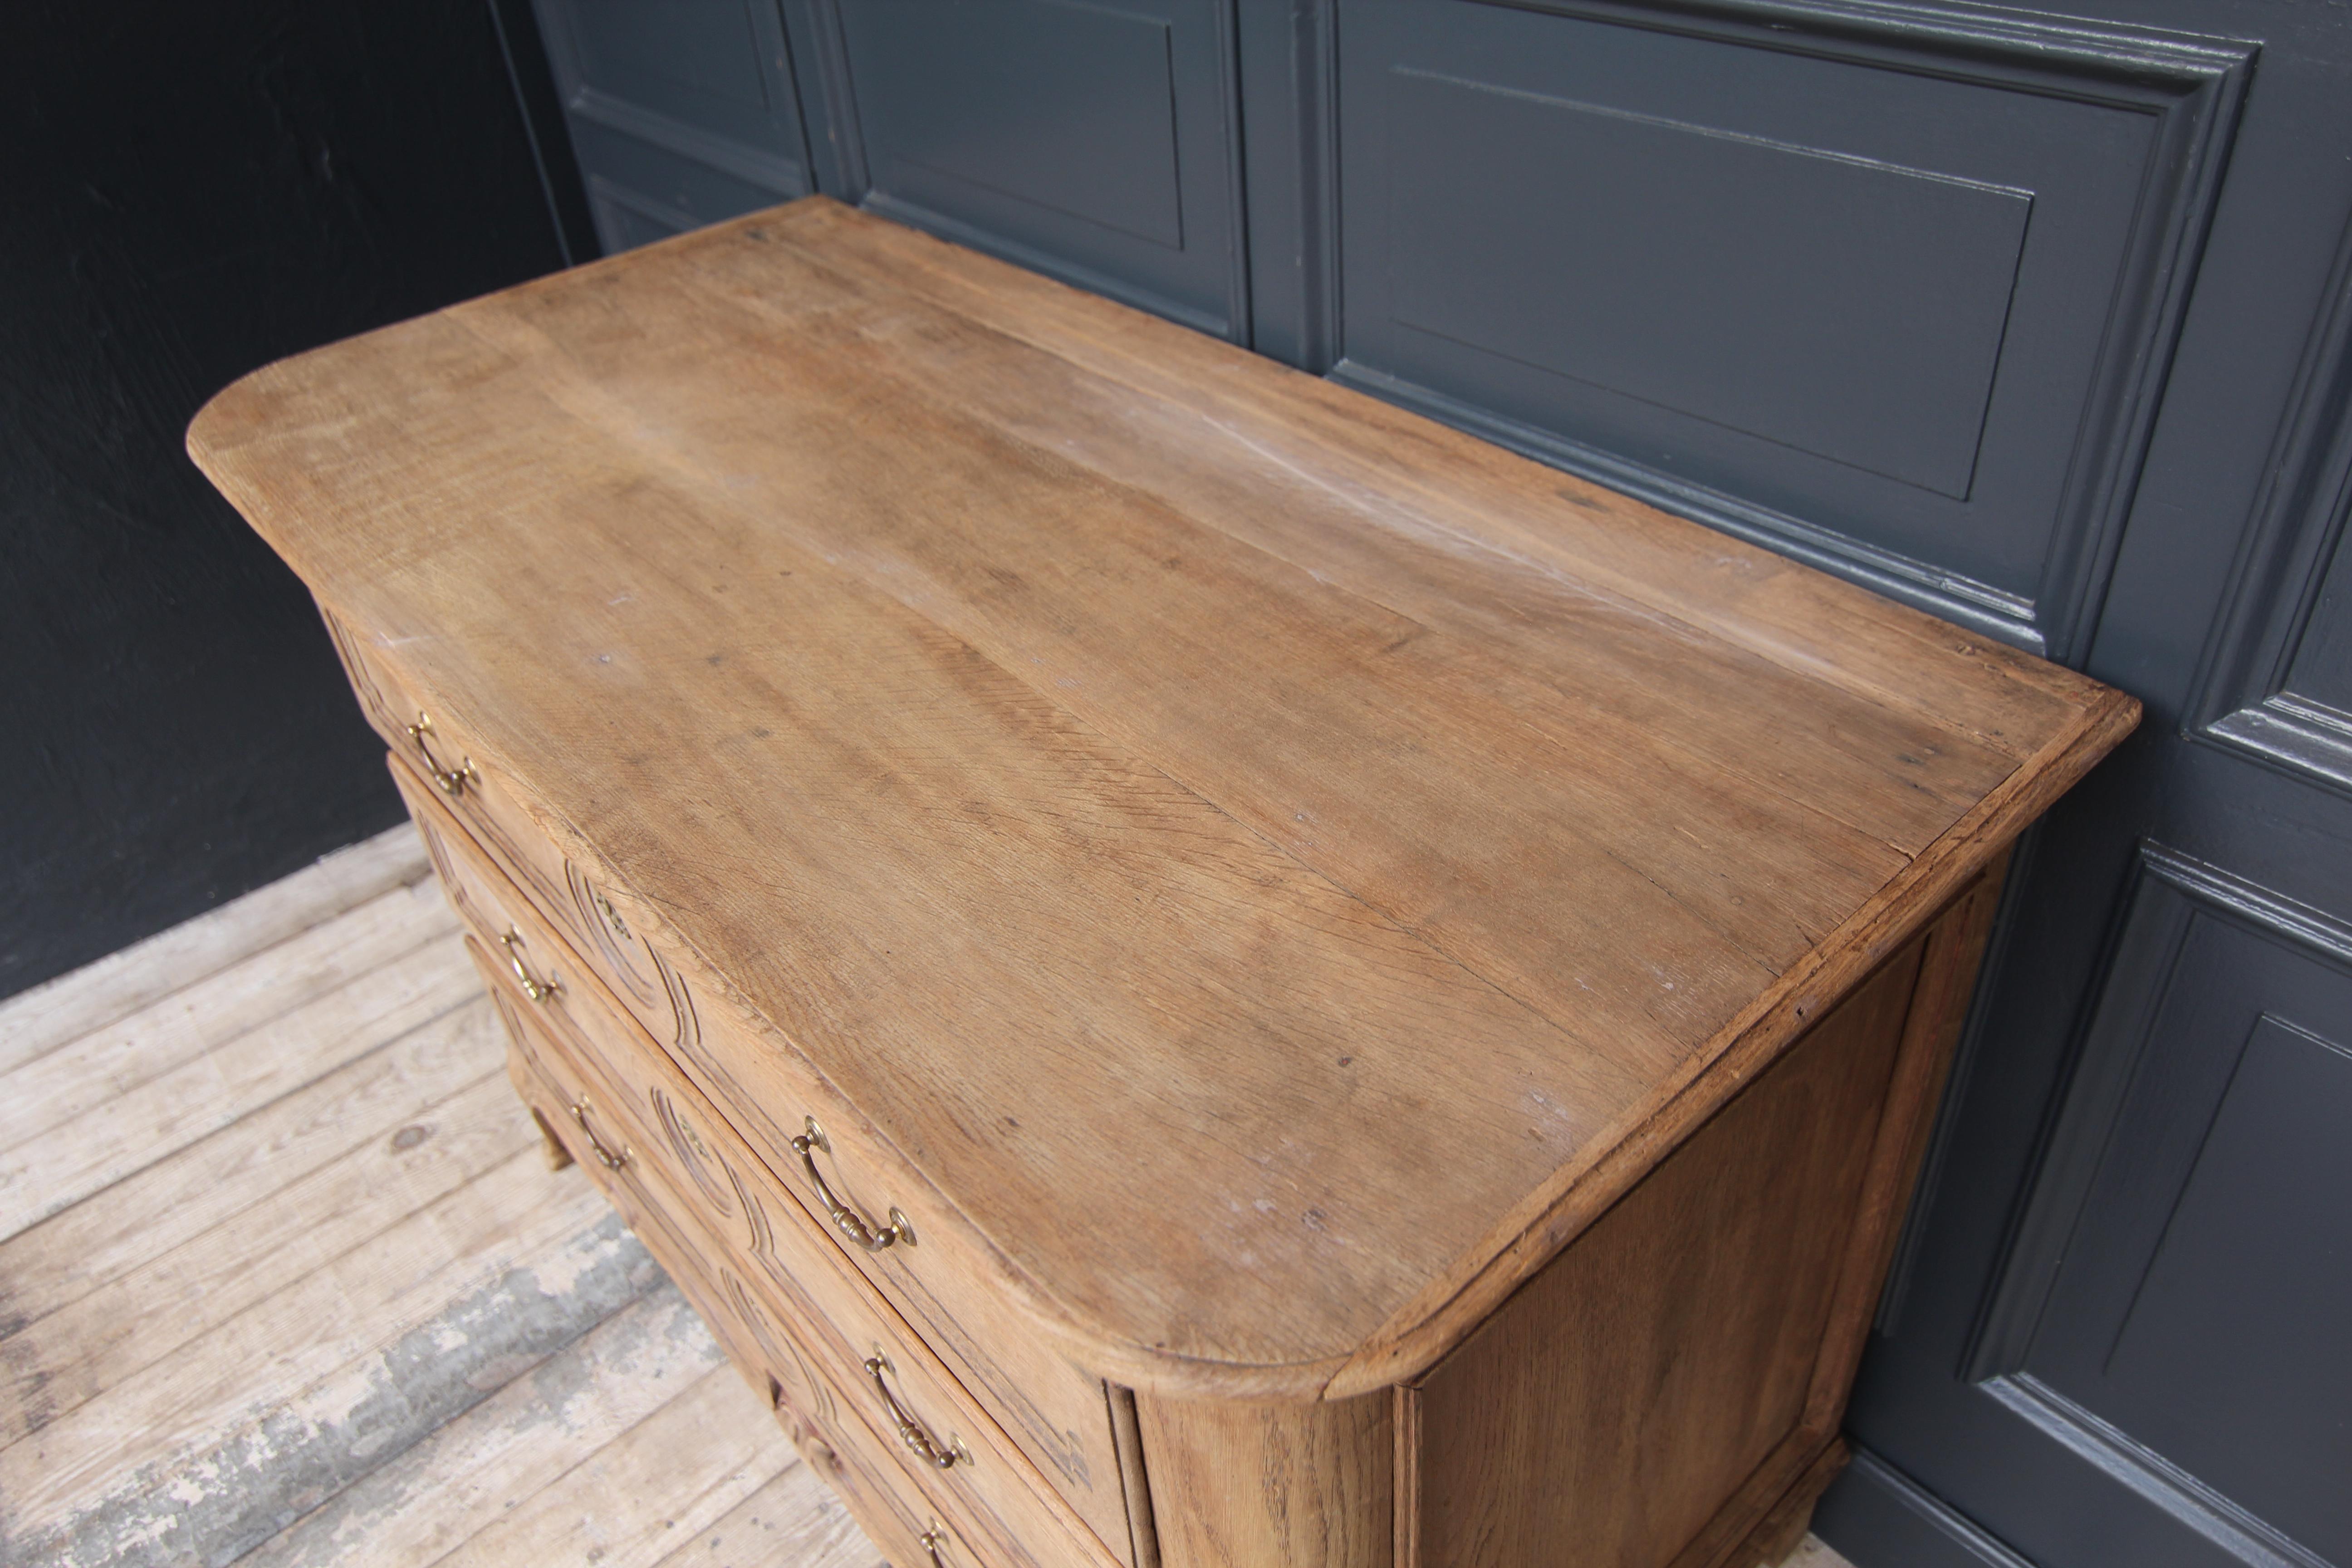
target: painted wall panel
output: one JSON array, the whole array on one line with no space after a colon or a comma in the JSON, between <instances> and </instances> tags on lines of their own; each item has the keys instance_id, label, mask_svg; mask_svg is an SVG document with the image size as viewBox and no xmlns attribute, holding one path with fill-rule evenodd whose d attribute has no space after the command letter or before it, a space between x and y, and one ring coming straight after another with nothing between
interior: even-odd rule
<instances>
[{"instance_id":1,"label":"painted wall panel","mask_svg":"<svg viewBox=\"0 0 2352 1568\"><path fill-rule=\"evenodd\" d=\"M851 36L871 175L877 186L937 207L954 206L962 189L984 191L1171 251L1182 250L1183 228L1175 134L1178 113L1169 23L1156 16L1109 13L1043 0L1017 0L986 12L950 5L898 32L895 20L855 26Z\"/></svg>"},{"instance_id":2,"label":"painted wall panel","mask_svg":"<svg viewBox=\"0 0 2352 1568\"><path fill-rule=\"evenodd\" d=\"M2222 627L2201 663L2198 737L2260 759L2339 796L2352 795L2352 551L2345 543L2352 527L2352 228L2336 246L2327 303L2312 332L2298 390L2298 414L2282 430L2270 469L2274 477L2245 535Z\"/></svg>"},{"instance_id":3,"label":"painted wall panel","mask_svg":"<svg viewBox=\"0 0 2352 1568\"><path fill-rule=\"evenodd\" d=\"M788 43L772 0L537 0L536 8L603 247L609 253L814 191Z\"/></svg>"},{"instance_id":4,"label":"painted wall panel","mask_svg":"<svg viewBox=\"0 0 2352 1568\"><path fill-rule=\"evenodd\" d=\"M1391 136L1388 245L1392 321L1652 405L1959 500L1967 500L2032 204L2032 193L1562 98L1398 68L1388 86L1391 111L1407 134Z\"/></svg>"},{"instance_id":5,"label":"painted wall panel","mask_svg":"<svg viewBox=\"0 0 2352 1568\"><path fill-rule=\"evenodd\" d=\"M2255 884L2161 847L2150 847L2075 1079L1972 1358L1971 1377L2042 1435L2106 1471L2239 1561L2347 1562L2352 1551L2352 1340L2343 1332L2352 1297L2352 1142L2343 1132L2352 1122L2352 927Z\"/></svg>"},{"instance_id":6,"label":"painted wall panel","mask_svg":"<svg viewBox=\"0 0 2352 1568\"><path fill-rule=\"evenodd\" d=\"M2339 515L2336 525L2336 541L2328 570L2321 580L2312 613L2296 642L2283 689L2352 732L2352 552L2343 548L2344 520Z\"/></svg>"},{"instance_id":7,"label":"painted wall panel","mask_svg":"<svg viewBox=\"0 0 2352 1568\"><path fill-rule=\"evenodd\" d=\"M2233 110L2242 54L2171 39L2170 81L2118 82L2114 60L2074 39L2071 61L2022 36L2007 53L1936 13L1856 9L1836 37L1728 10L1715 20L1635 5L1341 0L1337 11L1339 376L2027 645L2063 653L2097 587L2145 435L2144 379L2177 328L2181 295L2155 281L2209 216L2210 165Z\"/></svg>"},{"instance_id":8,"label":"painted wall panel","mask_svg":"<svg viewBox=\"0 0 2352 1568\"><path fill-rule=\"evenodd\" d=\"M1245 336L1247 317L1240 216L1238 126L1230 10L1209 0L837 0L846 105L866 172L866 205L1221 335Z\"/></svg>"},{"instance_id":9,"label":"painted wall panel","mask_svg":"<svg viewBox=\"0 0 2352 1568\"><path fill-rule=\"evenodd\" d=\"M2303 1542L2341 1561L2352 1550L2352 1357L2343 1342L2352 1305L2352 1206L2339 1201L2352 1187L2352 1049L2267 1013L2256 1023L2144 1276L2097 1373L2099 1407L2123 1427ZM2301 986L2300 1016L2336 1022L2352 1015L2352 985Z\"/></svg>"},{"instance_id":10,"label":"painted wall panel","mask_svg":"<svg viewBox=\"0 0 2352 1568\"><path fill-rule=\"evenodd\" d=\"M776 110L762 68L764 49L747 0L668 0L656 7L637 0L572 0L572 39L583 78L603 92L715 131L724 128L755 145L773 130Z\"/></svg>"}]
</instances>

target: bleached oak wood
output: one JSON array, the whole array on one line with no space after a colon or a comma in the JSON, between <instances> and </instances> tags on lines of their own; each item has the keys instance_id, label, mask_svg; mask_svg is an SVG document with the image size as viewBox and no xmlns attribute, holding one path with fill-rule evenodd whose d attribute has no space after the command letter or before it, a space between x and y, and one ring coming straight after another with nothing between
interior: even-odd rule
<instances>
[{"instance_id":1,"label":"bleached oak wood","mask_svg":"<svg viewBox=\"0 0 2352 1568\"><path fill-rule=\"evenodd\" d=\"M1676 1563L1718 1519L1727 1542L1745 1536L1833 1434L1805 1424L1816 1365L1810 1354L1842 1305L1837 1288L1869 1162L1871 1140L1854 1134L1880 1122L1921 957L1916 943L1898 955L1570 1247L1408 1394L1418 1405L1418 1531L1412 1568L1463 1568L1473 1563L1541 1561L1552 1543L1570 1540L1605 1563ZM1786 1448L1792 1471L1740 1509L1742 1486ZM1714 1550L1701 1549L1692 1568L1712 1568Z\"/></svg>"},{"instance_id":2,"label":"bleached oak wood","mask_svg":"<svg viewBox=\"0 0 2352 1568\"><path fill-rule=\"evenodd\" d=\"M2006 851L1924 936L1919 981L1905 1020L1904 1034L1839 1276L1832 1321L1823 1335L1805 1414L1805 1426L1815 1431L1832 1431L1839 1427L1915 1183L1958 1043L2008 873Z\"/></svg>"},{"instance_id":3,"label":"bleached oak wood","mask_svg":"<svg viewBox=\"0 0 2352 1568\"><path fill-rule=\"evenodd\" d=\"M753 1214L730 1213L736 1227L771 1239L743 1247L712 1228L714 1211L690 1198L678 1168L661 1154L663 1133L635 1116L618 1085L584 1066L569 1034L560 1040L545 1026L546 1014L515 994L502 1011L522 1045L530 1078L551 1086L561 1105L593 1104L594 1137L623 1162L618 1169L594 1158L585 1166L709 1321L744 1352L740 1366L755 1387L789 1356L798 1372L837 1392L843 1427L859 1423L880 1447L905 1446L908 1420L962 1457L925 1475L925 1501L955 1511L986 1543L983 1558L1045 1568L1106 1568L1127 1549L1125 1509L1118 1510L1117 1542L1104 1542L1020 1453L927 1345L820 1239L814 1247L795 1245L789 1218L725 1175L719 1178ZM869 1354L885 1358L888 1403L866 1361ZM1097 1388L1095 1414L1108 1421Z\"/></svg>"},{"instance_id":4,"label":"bleached oak wood","mask_svg":"<svg viewBox=\"0 0 2352 1568\"><path fill-rule=\"evenodd\" d=\"M2127 697L1349 392L823 202L808 202L457 308L259 372L207 406L190 449L324 602L575 859L627 896L631 923L768 1039L734 1064L759 1099L764 1063L796 1055L873 1130L877 1162L994 1265L984 1277L1137 1385L1198 1394L1353 1394L1423 1369L1937 907L2134 721ZM1176 1155L1129 1159L1138 1126ZM1422 1138L1389 1136L1409 1105Z\"/></svg>"},{"instance_id":5,"label":"bleached oak wood","mask_svg":"<svg viewBox=\"0 0 2352 1568\"><path fill-rule=\"evenodd\" d=\"M404 826L325 857L314 865L140 942L0 1003L0 1074L7 1073L67 1041L79 1039L395 889L415 885L429 877L429 866L413 836Z\"/></svg>"},{"instance_id":6,"label":"bleached oak wood","mask_svg":"<svg viewBox=\"0 0 2352 1568\"><path fill-rule=\"evenodd\" d=\"M57 1047L0 1077L0 1148L16 1147L84 1112L109 1105L172 1069L268 1026L375 971L394 966L431 942L445 941L456 928L445 902L429 881L388 890L330 921L239 961L146 1008Z\"/></svg>"},{"instance_id":7,"label":"bleached oak wood","mask_svg":"<svg viewBox=\"0 0 2352 1568\"><path fill-rule=\"evenodd\" d=\"M659 1048L617 1009L593 1005L585 982L536 1001L520 990L505 963L488 958L503 932L527 935L522 950L544 967L561 940L506 883L454 818L428 794L408 787L410 805L478 940L469 944L489 986L504 994L506 1013L528 1036L540 1067L558 1077L570 1101L593 1100L600 1136L628 1148L637 1180L659 1184L645 1196L752 1290L783 1292L818 1329L803 1348L834 1356L835 1375L857 1384L859 1361L877 1344L894 1345L898 1374L919 1404L967 1434L975 1451L1002 1450L969 1474L993 1510L1016 1520L1034 1512L1038 1492L1060 1499L1076 1517L1055 1513L1022 1536L1088 1531L1113 1555L1132 1562L1130 1524L1104 1384L1042 1350L1018 1325L992 1322L984 1300L957 1302L970 1335L993 1351L985 1363L956 1359L955 1342L936 1347L890 1304L864 1289L824 1229Z\"/></svg>"},{"instance_id":8,"label":"bleached oak wood","mask_svg":"<svg viewBox=\"0 0 2352 1568\"><path fill-rule=\"evenodd\" d=\"M1790 1552L1842 1454L1833 1431L2011 841L2137 721L2129 697L1405 413L818 199L457 307L263 370L215 398L191 429L190 452L315 593L515 1034L514 1084L674 1275L893 1555L1190 1563L1535 1562L1567 1543L1641 1568L1723 1568ZM1135 1506L1081 1503L992 1378L1034 1337L1105 1394L1100 1438ZM923 1418L850 1394L867 1344L886 1345ZM943 1465L926 1420L969 1430L971 1454Z\"/></svg>"},{"instance_id":9,"label":"bleached oak wood","mask_svg":"<svg viewBox=\"0 0 2352 1568\"><path fill-rule=\"evenodd\" d=\"M1729 1549L1722 1549L1711 1535L1696 1541L1675 1560L1675 1568L1705 1563L1707 1568L1774 1568L1793 1555L1809 1535L1809 1524L1817 1501L1851 1458L1843 1439L1833 1439L1790 1480L1771 1479L1780 1493ZM1768 1489L1750 1479L1759 1496Z\"/></svg>"},{"instance_id":10,"label":"bleached oak wood","mask_svg":"<svg viewBox=\"0 0 2352 1568\"><path fill-rule=\"evenodd\" d=\"M367 1055L384 1040L467 1004L479 989L460 949L442 939L412 950L407 962L359 974L336 989L150 1079L112 1100L0 1152L0 1240L5 1240L271 1101L293 1088Z\"/></svg>"},{"instance_id":11,"label":"bleached oak wood","mask_svg":"<svg viewBox=\"0 0 2352 1568\"><path fill-rule=\"evenodd\" d=\"M78 1301L238 1215L252 1213L256 1226L270 1228L278 1194L290 1194L351 1150L391 1136L499 1061L503 1040L487 999L478 999L420 1026L340 1068L296 1087L232 1123L0 1244L0 1327L12 1332ZM307 1075L307 1063L293 1062L288 1071Z\"/></svg>"},{"instance_id":12,"label":"bleached oak wood","mask_svg":"<svg viewBox=\"0 0 2352 1568\"><path fill-rule=\"evenodd\" d=\"M1001 1522L982 1515L978 1525L960 1495L930 1487L928 1470L919 1480L905 1463L903 1431L896 1444L851 1411L854 1395L799 1346L798 1338L768 1310L715 1284L708 1261L650 1200L653 1195L631 1171L631 1154L617 1151L618 1163L578 1162L669 1271L670 1279L693 1304L753 1389L762 1391L806 1466L822 1474L870 1539L898 1563L932 1560L938 1568L976 1560L1015 1568L1041 1568L1024 1542L1004 1536ZM509 1070L524 1100L557 1125L563 1107L576 1102L580 1086L548 1076L558 1062L529 1025L515 1028ZM593 1152L588 1127L574 1125L572 1140Z\"/></svg>"},{"instance_id":13,"label":"bleached oak wood","mask_svg":"<svg viewBox=\"0 0 2352 1568\"><path fill-rule=\"evenodd\" d=\"M1390 1568L1394 1562L1395 1403L1384 1393L1351 1401L1284 1405L1139 1399L1138 1407L1157 1520L1160 1559L1167 1568L1246 1568L1272 1563L1306 1568Z\"/></svg>"}]
</instances>

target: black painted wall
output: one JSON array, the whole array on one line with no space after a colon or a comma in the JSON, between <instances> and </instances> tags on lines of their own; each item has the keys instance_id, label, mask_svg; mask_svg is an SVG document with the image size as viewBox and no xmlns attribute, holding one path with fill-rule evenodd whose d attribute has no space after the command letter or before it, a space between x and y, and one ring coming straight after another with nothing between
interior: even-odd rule
<instances>
[{"instance_id":1,"label":"black painted wall","mask_svg":"<svg viewBox=\"0 0 2352 1568\"><path fill-rule=\"evenodd\" d=\"M184 457L184 426L211 392L268 361L552 269L564 260L490 10L482 0L20 0L0 11L0 994L11 994L135 941L400 819L401 810L305 593Z\"/></svg>"}]
</instances>

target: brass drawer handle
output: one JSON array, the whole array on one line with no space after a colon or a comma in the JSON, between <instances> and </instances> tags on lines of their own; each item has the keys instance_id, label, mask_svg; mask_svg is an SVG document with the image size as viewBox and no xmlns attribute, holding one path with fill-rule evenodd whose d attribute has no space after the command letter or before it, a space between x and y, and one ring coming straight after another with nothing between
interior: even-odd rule
<instances>
[{"instance_id":1,"label":"brass drawer handle","mask_svg":"<svg viewBox=\"0 0 2352 1568\"><path fill-rule=\"evenodd\" d=\"M587 1139L597 1160L608 1170L617 1172L626 1165L630 1158L630 1152L625 1146L617 1153L604 1143L589 1120L592 1106L586 1097L583 1096L569 1107L570 1113Z\"/></svg>"},{"instance_id":2,"label":"brass drawer handle","mask_svg":"<svg viewBox=\"0 0 2352 1568\"><path fill-rule=\"evenodd\" d=\"M940 1551L950 1540L947 1531L935 1518L929 1528L919 1536L919 1542L926 1551L930 1560L931 1568L948 1568Z\"/></svg>"},{"instance_id":3,"label":"brass drawer handle","mask_svg":"<svg viewBox=\"0 0 2352 1568\"><path fill-rule=\"evenodd\" d=\"M969 1466L973 1462L971 1453L960 1438L951 1436L946 1446L940 1446L922 1424L902 1405L887 1383L885 1373L895 1370L879 1346L862 1364L887 1405L903 1446L929 1464L945 1471L960 1462Z\"/></svg>"},{"instance_id":4,"label":"brass drawer handle","mask_svg":"<svg viewBox=\"0 0 2352 1568\"><path fill-rule=\"evenodd\" d=\"M511 928L500 939L510 966L525 994L534 1002L544 1004L557 996L562 989L560 982L551 976L544 981L536 978L530 972L523 960L520 950L525 942L517 929Z\"/></svg>"},{"instance_id":5,"label":"brass drawer handle","mask_svg":"<svg viewBox=\"0 0 2352 1568\"><path fill-rule=\"evenodd\" d=\"M888 1212L889 1225L877 1228L835 1194L819 1170L814 1156L816 1150L831 1151L828 1140L812 1115L804 1118L805 1132L791 1139L791 1146L800 1154L806 1173L835 1227L844 1237L867 1252L879 1251L895 1244L915 1245L910 1221L894 1205Z\"/></svg>"},{"instance_id":6,"label":"brass drawer handle","mask_svg":"<svg viewBox=\"0 0 2352 1568\"><path fill-rule=\"evenodd\" d=\"M469 781L478 787L481 777L468 757L463 758L455 770L442 768L432 753L426 737L434 732L429 714L420 710L416 721L405 726L405 731L415 746L425 771L437 786L452 797L461 796Z\"/></svg>"}]
</instances>

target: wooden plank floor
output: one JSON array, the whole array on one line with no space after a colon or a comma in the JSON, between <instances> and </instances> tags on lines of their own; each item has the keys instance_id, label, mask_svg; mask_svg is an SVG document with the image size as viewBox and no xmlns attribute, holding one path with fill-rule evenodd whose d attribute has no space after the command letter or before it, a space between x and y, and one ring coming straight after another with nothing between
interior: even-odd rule
<instances>
[{"instance_id":1,"label":"wooden plank floor","mask_svg":"<svg viewBox=\"0 0 2352 1568\"><path fill-rule=\"evenodd\" d=\"M869 1568L880 1559L794 1452L681 1300L576 1170L551 1174L504 1076L498 1028L413 831L404 826L194 921L0 1005L0 1561L14 1568L181 1564L596 1564L600 1568Z\"/></svg>"},{"instance_id":2,"label":"wooden plank floor","mask_svg":"<svg viewBox=\"0 0 2352 1568\"><path fill-rule=\"evenodd\" d=\"M14 1568L424 1565L529 1568L872 1568L880 1559L723 1359L710 1336L577 1171L547 1172L535 1132L505 1080L499 1030L414 833L404 826L214 912L0 1005L0 1563ZM1790 1568L1849 1568L1813 1540Z\"/></svg>"}]
</instances>

